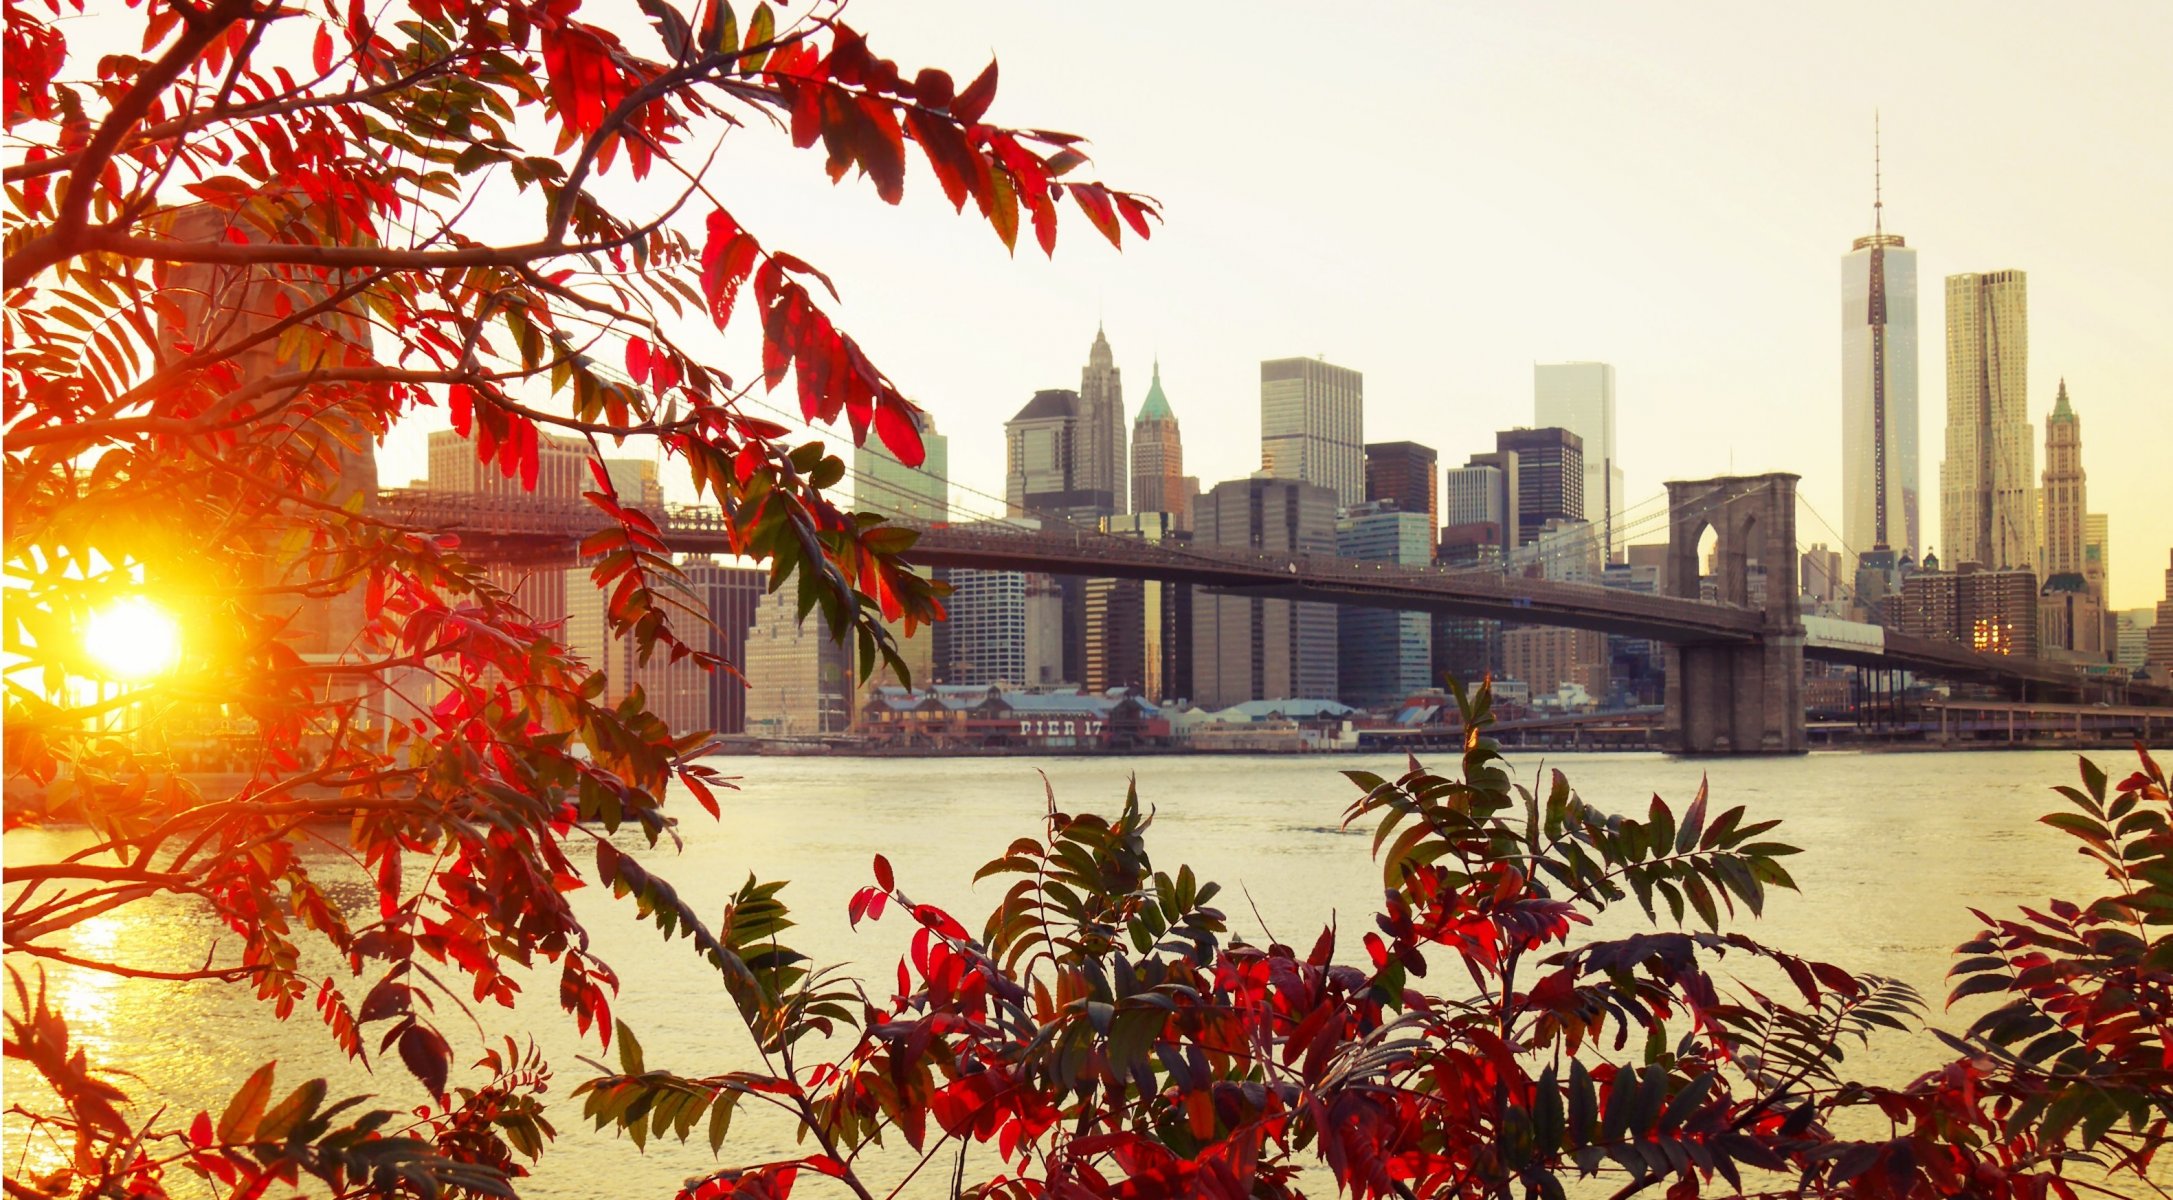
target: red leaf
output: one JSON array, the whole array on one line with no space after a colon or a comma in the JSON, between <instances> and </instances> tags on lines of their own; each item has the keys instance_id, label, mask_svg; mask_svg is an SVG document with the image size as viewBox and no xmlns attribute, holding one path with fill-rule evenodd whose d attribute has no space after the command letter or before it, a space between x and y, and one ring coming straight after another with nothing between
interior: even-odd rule
<instances>
[{"instance_id":1,"label":"red leaf","mask_svg":"<svg viewBox=\"0 0 2173 1200\"><path fill-rule=\"evenodd\" d=\"M874 874L877 882L883 890L890 891L895 890L894 874L891 865L885 856L879 853L874 856L873 865Z\"/></svg>"},{"instance_id":2,"label":"red leaf","mask_svg":"<svg viewBox=\"0 0 2173 1200\"><path fill-rule=\"evenodd\" d=\"M523 422L521 428L519 459L519 470L521 487L524 491L535 492L538 483L540 466L540 451L538 430L533 422Z\"/></svg>"},{"instance_id":3,"label":"red leaf","mask_svg":"<svg viewBox=\"0 0 2173 1200\"><path fill-rule=\"evenodd\" d=\"M433 1097L444 1097L450 1058L450 1049L438 1033L419 1024L410 1026L399 1038L399 1053L403 1062L419 1081L423 1083Z\"/></svg>"},{"instance_id":4,"label":"red leaf","mask_svg":"<svg viewBox=\"0 0 2173 1200\"><path fill-rule=\"evenodd\" d=\"M903 465L917 468L925 459L925 447L917 427L901 403L885 403L876 408L874 415L874 428L884 445Z\"/></svg>"},{"instance_id":5,"label":"red leaf","mask_svg":"<svg viewBox=\"0 0 2173 1200\"><path fill-rule=\"evenodd\" d=\"M313 66L319 75L329 74L332 66L334 47L329 28L320 25L316 34L313 50Z\"/></svg>"},{"instance_id":6,"label":"red leaf","mask_svg":"<svg viewBox=\"0 0 2173 1200\"><path fill-rule=\"evenodd\" d=\"M978 124L994 99L997 83L998 71L997 62L992 58L990 63L951 105L951 112L962 122L968 124Z\"/></svg>"},{"instance_id":7,"label":"red leaf","mask_svg":"<svg viewBox=\"0 0 2173 1200\"><path fill-rule=\"evenodd\" d=\"M1098 230L1115 246L1121 246L1121 230L1108 191L1099 184L1081 183L1069 185L1069 190L1074 200Z\"/></svg>"},{"instance_id":8,"label":"red leaf","mask_svg":"<svg viewBox=\"0 0 2173 1200\"><path fill-rule=\"evenodd\" d=\"M929 108L945 109L955 97L955 85L950 75L945 71L934 68L925 68L918 72L914 80L913 93L920 104Z\"/></svg>"},{"instance_id":9,"label":"red leaf","mask_svg":"<svg viewBox=\"0 0 2173 1200\"><path fill-rule=\"evenodd\" d=\"M449 388L448 399L452 425L457 433L464 437L470 436L472 425L472 396L468 386L455 384Z\"/></svg>"},{"instance_id":10,"label":"red leaf","mask_svg":"<svg viewBox=\"0 0 2173 1200\"><path fill-rule=\"evenodd\" d=\"M208 1112L199 1112L190 1127L188 1135L192 1144L198 1148L207 1148L213 1144L214 1128Z\"/></svg>"},{"instance_id":11,"label":"red leaf","mask_svg":"<svg viewBox=\"0 0 2173 1200\"><path fill-rule=\"evenodd\" d=\"M649 344L642 337L632 337L627 342L625 358L626 368L630 376L637 382L646 381L650 374L651 357Z\"/></svg>"}]
</instances>

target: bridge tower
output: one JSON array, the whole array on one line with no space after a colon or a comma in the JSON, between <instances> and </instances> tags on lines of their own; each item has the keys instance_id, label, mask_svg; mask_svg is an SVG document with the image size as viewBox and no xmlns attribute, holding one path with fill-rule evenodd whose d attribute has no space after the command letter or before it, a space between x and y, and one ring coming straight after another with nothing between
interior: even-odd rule
<instances>
[{"instance_id":1,"label":"bridge tower","mask_svg":"<svg viewBox=\"0 0 2173 1200\"><path fill-rule=\"evenodd\" d=\"M1797 474L1778 473L1669 482L1669 543L1661 590L1670 597L1701 599L1700 543L1706 528L1715 531L1714 601L1747 609L1756 597L1764 621L1758 638L1750 643L1690 643L1668 646L1664 744L1671 752L1689 754L1793 754L1807 750L1802 691L1805 632L1800 613L1795 524ZM1763 574L1762 596L1753 596L1753 565Z\"/></svg>"}]
</instances>

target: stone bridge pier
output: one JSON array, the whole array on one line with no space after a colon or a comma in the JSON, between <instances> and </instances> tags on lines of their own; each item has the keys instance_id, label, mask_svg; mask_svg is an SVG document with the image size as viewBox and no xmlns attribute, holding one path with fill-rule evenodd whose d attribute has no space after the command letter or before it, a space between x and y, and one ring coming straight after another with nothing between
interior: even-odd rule
<instances>
[{"instance_id":1,"label":"stone bridge pier","mask_svg":"<svg viewBox=\"0 0 2173 1200\"><path fill-rule=\"evenodd\" d=\"M1717 603L1761 610L1764 624L1753 641L1686 643L1667 647L1664 745L1671 752L1685 754L1795 754L1807 750L1802 690L1805 633L1800 614L1795 522L1797 474L1778 473L1668 482L1670 518L1668 552L1661 585L1664 595L1700 600L1705 571L1699 552L1705 530L1714 530L1713 597Z\"/></svg>"}]
</instances>

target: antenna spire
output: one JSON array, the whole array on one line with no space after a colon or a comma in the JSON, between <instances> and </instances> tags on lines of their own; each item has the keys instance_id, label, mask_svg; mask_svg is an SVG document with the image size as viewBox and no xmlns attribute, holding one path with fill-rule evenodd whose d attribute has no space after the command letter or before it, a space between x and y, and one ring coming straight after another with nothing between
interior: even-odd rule
<instances>
[{"instance_id":1,"label":"antenna spire","mask_svg":"<svg viewBox=\"0 0 2173 1200\"><path fill-rule=\"evenodd\" d=\"M1875 235L1883 235L1883 170L1881 152L1880 120L1878 112L1875 108L1874 123L1874 166L1875 200L1874 204L1875 220Z\"/></svg>"}]
</instances>

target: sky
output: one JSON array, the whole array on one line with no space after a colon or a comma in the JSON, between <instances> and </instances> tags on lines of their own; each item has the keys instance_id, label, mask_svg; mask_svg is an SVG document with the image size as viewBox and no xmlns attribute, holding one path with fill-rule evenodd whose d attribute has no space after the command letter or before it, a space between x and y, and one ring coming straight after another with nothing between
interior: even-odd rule
<instances>
[{"instance_id":1,"label":"sky","mask_svg":"<svg viewBox=\"0 0 2173 1200\"><path fill-rule=\"evenodd\" d=\"M1367 440L1420 440L1453 466L1531 416L1534 363L1599 359L1617 367L1619 444L1632 504L1673 478L1793 470L1812 511L1799 519L1799 541L1840 543L1841 257L1870 228L1873 111L1883 123L1886 227L1919 251L1923 520L1935 547L1944 415L1943 276L2015 267L2029 272L2030 416L2040 422L2063 376L2082 421L2090 509L2110 514L2112 605L2135 608L2161 599L2173 524L2163 482L2173 428L2173 108L2173 4L1823 4L1781 8L1719 4L1034 4L924 0L853 0L846 18L901 67L942 66L964 82L993 54L1002 64L993 121L1084 134L1099 178L1160 199L1167 224L1118 254L1069 208L1053 262L1023 240L1014 257L974 215L956 217L919 166L894 210L862 179L829 185L819 158L758 127L734 133L710 176L746 227L830 271L844 295L837 317L950 438L951 476L980 492L1002 493L1002 425L1040 387L1076 387L1098 322L1107 330L1135 412L1155 361L1184 432L1187 470L1208 486L1258 469L1258 361L1313 353L1364 372ZM422 472L420 427L388 444L381 474L391 483Z\"/></svg>"}]
</instances>

